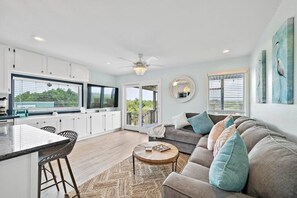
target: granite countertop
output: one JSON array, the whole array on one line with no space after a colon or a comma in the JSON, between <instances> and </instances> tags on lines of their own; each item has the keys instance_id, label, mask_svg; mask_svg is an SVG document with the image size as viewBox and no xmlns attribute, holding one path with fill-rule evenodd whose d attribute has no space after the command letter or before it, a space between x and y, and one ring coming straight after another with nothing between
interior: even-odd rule
<instances>
[{"instance_id":1,"label":"granite countertop","mask_svg":"<svg viewBox=\"0 0 297 198\"><path fill-rule=\"evenodd\" d=\"M14 115L8 115L4 116L0 116L0 120L7 120L17 118L21 117L20 116Z\"/></svg>"},{"instance_id":2,"label":"granite countertop","mask_svg":"<svg viewBox=\"0 0 297 198\"><path fill-rule=\"evenodd\" d=\"M10 126L0 127L0 161L9 159L15 157L39 151L51 147L65 144L69 142L69 139L34 127L27 125L16 125Z\"/></svg>"}]
</instances>

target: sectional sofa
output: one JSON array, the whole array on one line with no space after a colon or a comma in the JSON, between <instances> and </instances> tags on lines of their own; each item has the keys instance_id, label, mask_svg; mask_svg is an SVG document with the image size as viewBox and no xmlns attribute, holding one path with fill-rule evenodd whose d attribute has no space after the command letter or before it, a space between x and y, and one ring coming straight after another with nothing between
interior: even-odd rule
<instances>
[{"instance_id":1,"label":"sectional sofa","mask_svg":"<svg viewBox=\"0 0 297 198\"><path fill-rule=\"evenodd\" d=\"M171 173L164 182L162 186L162 197L167 198L179 198L192 197L199 198L203 197L207 198L218 197L273 197L277 198L282 197L297 197L297 144L289 141L282 135L269 129L265 123L245 117L236 117L235 122L238 131L244 141L247 148L249 160L249 175L244 189L241 193L224 191L209 184L209 169L214 158L212 151L207 150L207 143L208 135L200 136L193 136L190 127L180 130L176 130L171 127L166 132L163 141L170 142L180 148L184 152L190 152L191 154L188 162L181 173ZM215 124L226 117L224 116L209 115ZM182 133L188 138L182 138ZM192 139L189 137L195 137L196 142ZM188 118L194 114L187 114ZM169 134L173 131L174 134Z\"/></svg>"}]
</instances>

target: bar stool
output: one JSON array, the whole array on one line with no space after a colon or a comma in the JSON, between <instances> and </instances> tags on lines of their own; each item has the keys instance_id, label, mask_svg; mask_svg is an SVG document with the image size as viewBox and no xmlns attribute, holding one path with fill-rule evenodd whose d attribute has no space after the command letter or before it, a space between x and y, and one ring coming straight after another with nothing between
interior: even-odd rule
<instances>
[{"instance_id":1,"label":"bar stool","mask_svg":"<svg viewBox=\"0 0 297 198\"><path fill-rule=\"evenodd\" d=\"M68 159L67 155L70 154L76 142L78 135L77 133L73 131L68 130L58 133L58 135L69 138L70 142L65 145L64 147L57 149L53 148L51 151L47 150L44 152L41 151L39 155L38 172L38 198L40 198L41 191L53 186L56 185L56 184L53 184L42 189L41 188L42 183L41 182L41 178L42 166L49 162L56 160L57 160L60 174L61 176L61 181L57 182L57 185L58 183L62 183L64 190L65 194L67 194L66 185L66 183L70 186L75 189L76 195L74 196L80 198L80 196L78 188ZM66 163L72 182L72 184L65 180L64 177L60 161L60 159L64 159Z\"/></svg>"},{"instance_id":2,"label":"bar stool","mask_svg":"<svg viewBox=\"0 0 297 198\"><path fill-rule=\"evenodd\" d=\"M56 176L52 167L52 166L51 162L48 162L48 163L50 170L48 170L45 166L45 165L42 166L42 170L44 174L45 178L45 182L41 183L43 184L47 183L53 180L55 184L58 191L59 191L59 187L56 179ZM52 126L45 126L43 127L39 129L41 129L51 133L56 133L56 128ZM52 179L48 179L47 172L48 172L52 175ZM45 153L44 151L43 153Z\"/></svg>"}]
</instances>

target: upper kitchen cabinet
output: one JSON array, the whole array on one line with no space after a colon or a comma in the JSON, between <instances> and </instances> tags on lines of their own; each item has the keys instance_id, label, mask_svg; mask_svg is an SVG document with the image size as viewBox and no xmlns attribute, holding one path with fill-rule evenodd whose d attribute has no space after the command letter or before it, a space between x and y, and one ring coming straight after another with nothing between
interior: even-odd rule
<instances>
[{"instance_id":1,"label":"upper kitchen cabinet","mask_svg":"<svg viewBox=\"0 0 297 198\"><path fill-rule=\"evenodd\" d=\"M10 92L10 88L9 84L10 81L8 69L8 52L9 54L8 47L4 45L2 45L0 43L0 94L9 94Z\"/></svg>"},{"instance_id":2,"label":"upper kitchen cabinet","mask_svg":"<svg viewBox=\"0 0 297 198\"><path fill-rule=\"evenodd\" d=\"M13 56L12 67L12 71L22 72L26 73L37 74L45 74L46 72L46 58L45 56L40 54L27 51L19 49L13 48L15 49L12 49Z\"/></svg>"},{"instance_id":3,"label":"upper kitchen cabinet","mask_svg":"<svg viewBox=\"0 0 297 198\"><path fill-rule=\"evenodd\" d=\"M89 81L89 70L85 67L77 64L71 63L71 77L73 80L82 81L86 82Z\"/></svg>"},{"instance_id":4,"label":"upper kitchen cabinet","mask_svg":"<svg viewBox=\"0 0 297 198\"><path fill-rule=\"evenodd\" d=\"M70 63L66 61L50 57L48 57L47 60L47 74L51 76L66 78L70 78Z\"/></svg>"},{"instance_id":5,"label":"upper kitchen cabinet","mask_svg":"<svg viewBox=\"0 0 297 198\"><path fill-rule=\"evenodd\" d=\"M47 56L41 54L28 51L16 48L9 48L5 46L0 46L1 53L0 57L1 65L0 72L3 73L3 67L4 61L8 60L7 67L8 71L7 75L11 72L14 73L28 75L26 74L44 77L61 79L65 80L85 82L89 81L89 71L86 67L64 60ZM4 91L2 87L0 87L0 91ZM6 56L3 51L5 51L7 48ZM7 82L8 80L4 81Z\"/></svg>"}]
</instances>

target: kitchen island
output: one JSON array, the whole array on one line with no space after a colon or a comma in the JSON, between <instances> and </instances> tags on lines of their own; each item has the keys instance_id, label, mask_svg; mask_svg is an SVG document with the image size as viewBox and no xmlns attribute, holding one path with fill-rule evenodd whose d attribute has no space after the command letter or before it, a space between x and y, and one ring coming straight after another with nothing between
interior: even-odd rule
<instances>
[{"instance_id":1,"label":"kitchen island","mask_svg":"<svg viewBox=\"0 0 297 198\"><path fill-rule=\"evenodd\" d=\"M0 127L0 187L1 197L18 198L20 197L25 198L37 198L38 180L38 151L52 147L64 145L68 143L70 139L27 125L16 125L14 126Z\"/></svg>"}]
</instances>

